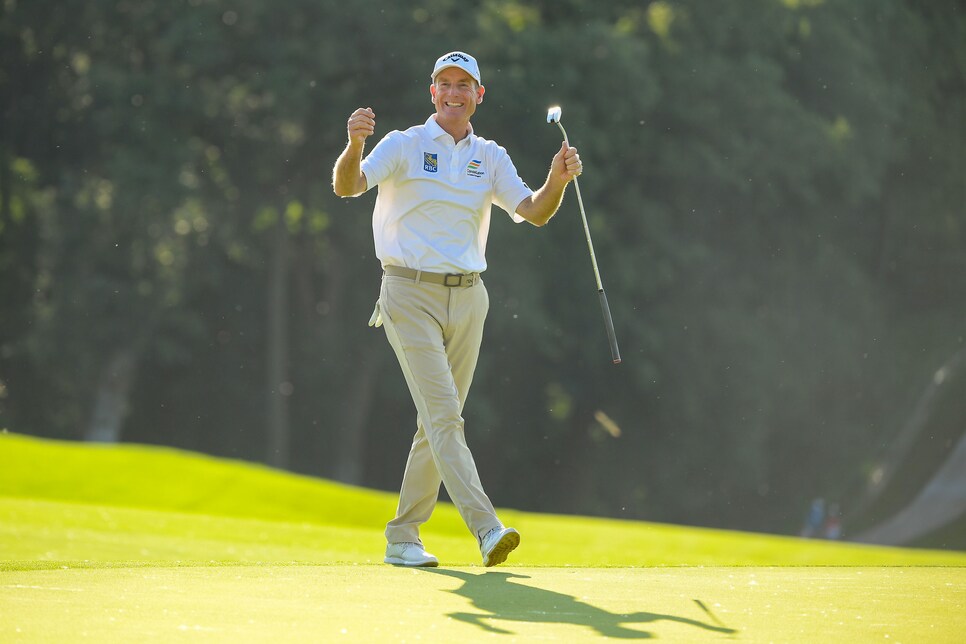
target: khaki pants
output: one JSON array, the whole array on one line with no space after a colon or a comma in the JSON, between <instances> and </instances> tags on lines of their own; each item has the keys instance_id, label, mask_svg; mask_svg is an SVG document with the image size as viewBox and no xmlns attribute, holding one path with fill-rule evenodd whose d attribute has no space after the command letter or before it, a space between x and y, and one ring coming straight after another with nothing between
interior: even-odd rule
<instances>
[{"instance_id":1,"label":"khaki pants","mask_svg":"<svg viewBox=\"0 0 966 644\"><path fill-rule=\"evenodd\" d=\"M470 287L452 287L416 281L404 277L384 276L379 302L384 328L398 359L417 410L417 426L402 482L396 516L388 525L385 533L388 542L419 542L419 527L429 519L436 503L441 481L470 531L479 541L490 529L501 526L490 501L483 490L474 460L465 440L462 412L476 366L489 302L482 280Z\"/></svg>"}]
</instances>

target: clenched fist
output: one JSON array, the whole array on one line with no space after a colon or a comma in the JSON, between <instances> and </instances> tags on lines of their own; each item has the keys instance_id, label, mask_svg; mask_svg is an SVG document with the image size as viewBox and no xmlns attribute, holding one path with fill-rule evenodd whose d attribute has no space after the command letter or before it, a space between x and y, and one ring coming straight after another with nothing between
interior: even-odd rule
<instances>
[{"instance_id":1,"label":"clenched fist","mask_svg":"<svg viewBox=\"0 0 966 644\"><path fill-rule=\"evenodd\" d=\"M366 138L374 133L375 125L375 115L372 109L367 107L356 109L348 119L347 126L348 139L350 144L364 144Z\"/></svg>"}]
</instances>

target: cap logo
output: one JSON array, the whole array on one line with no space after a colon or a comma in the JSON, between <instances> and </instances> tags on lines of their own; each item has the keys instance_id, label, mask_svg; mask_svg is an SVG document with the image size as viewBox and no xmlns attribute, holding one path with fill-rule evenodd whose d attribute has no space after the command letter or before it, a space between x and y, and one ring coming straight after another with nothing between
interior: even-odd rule
<instances>
[{"instance_id":1,"label":"cap logo","mask_svg":"<svg viewBox=\"0 0 966 644\"><path fill-rule=\"evenodd\" d=\"M431 77L434 82L438 73L445 68L454 67L458 67L470 74L477 83L481 83L479 67L475 59L470 55L460 51L454 51L443 55L436 62Z\"/></svg>"}]
</instances>

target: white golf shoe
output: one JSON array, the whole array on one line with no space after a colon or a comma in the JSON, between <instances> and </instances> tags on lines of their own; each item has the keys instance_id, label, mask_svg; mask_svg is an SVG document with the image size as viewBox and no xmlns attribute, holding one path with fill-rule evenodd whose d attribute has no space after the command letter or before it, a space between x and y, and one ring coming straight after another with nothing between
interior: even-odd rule
<instances>
[{"instance_id":1,"label":"white golf shoe","mask_svg":"<svg viewBox=\"0 0 966 644\"><path fill-rule=\"evenodd\" d=\"M438 559L433 555L425 551L422 544L413 542L400 542L398 543L391 543L387 545L384 562L389 564L416 567L438 567Z\"/></svg>"},{"instance_id":2,"label":"white golf shoe","mask_svg":"<svg viewBox=\"0 0 966 644\"><path fill-rule=\"evenodd\" d=\"M481 551L483 558L483 565L486 567L494 566L504 562L507 558L508 554L516 548L520 542L520 535L514 528L494 528L483 537L481 545Z\"/></svg>"}]
</instances>

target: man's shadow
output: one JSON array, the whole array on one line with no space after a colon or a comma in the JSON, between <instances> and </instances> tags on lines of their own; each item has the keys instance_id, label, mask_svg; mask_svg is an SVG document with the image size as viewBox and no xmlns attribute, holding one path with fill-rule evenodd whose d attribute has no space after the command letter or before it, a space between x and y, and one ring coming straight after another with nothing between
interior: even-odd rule
<instances>
[{"instance_id":1,"label":"man's shadow","mask_svg":"<svg viewBox=\"0 0 966 644\"><path fill-rule=\"evenodd\" d=\"M626 628L623 624L643 624L660 621L670 621L721 634L733 634L737 632L721 624L700 600L693 600L716 624L678 616L645 612L617 614L598 608L565 594L510 582L510 579L530 579L525 575L503 572L472 573L440 568L419 568L426 572L456 578L464 582L460 588L449 591L469 599L480 613L463 612L451 613L450 617L479 627L491 633L508 634L513 633L491 624L489 620L569 624L590 627L605 637L646 639L654 637L650 632Z\"/></svg>"}]
</instances>

